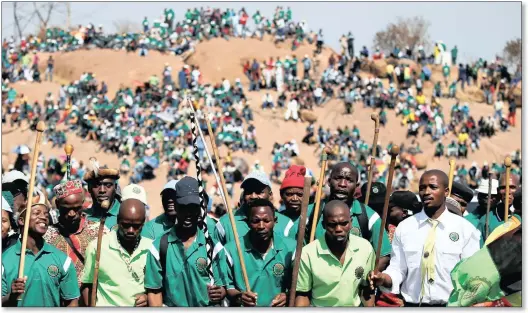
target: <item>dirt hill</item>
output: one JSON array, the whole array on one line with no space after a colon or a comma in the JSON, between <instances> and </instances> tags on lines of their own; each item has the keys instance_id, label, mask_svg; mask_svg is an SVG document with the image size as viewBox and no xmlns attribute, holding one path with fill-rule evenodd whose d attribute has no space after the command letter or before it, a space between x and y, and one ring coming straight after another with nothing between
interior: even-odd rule
<instances>
[{"instance_id":1,"label":"dirt hill","mask_svg":"<svg viewBox=\"0 0 528 313\"><path fill-rule=\"evenodd\" d=\"M43 100L47 92L57 93L60 83L78 79L83 72L90 71L96 73L98 81L104 80L109 86L111 96L120 84L132 85L135 80L143 81L153 74L161 75L161 70L166 62L174 68L173 77L183 64L180 57L150 52L146 58L120 51L93 50L61 54L54 54L57 77L53 83L34 84L22 82L14 84L16 90L27 95L30 101ZM244 40L235 38L228 42L222 39L217 39L199 44L195 53L187 62L199 65L206 81L218 82L224 77L232 81L238 77L247 82L242 72L242 65L245 60L256 58L260 61L270 58L282 57L293 54L287 45L276 47L272 42L253 39ZM243 155L237 152L234 156L243 156L251 166L258 159L268 173L271 168L271 150L275 142L285 142L294 138L299 145L301 158L307 167L319 173L318 160L313 154L314 148L301 143L307 123L284 122L284 112L280 110L274 111L261 109L261 99L265 91L247 93L255 115L255 123L260 150L254 155ZM362 137L370 143L373 137L373 123L370 119L371 109L356 105L354 115L344 115L344 106L340 100L332 100L323 107L314 109L318 119L316 125L334 130L338 127L358 125ZM479 163L496 161L501 162L506 154L521 147L521 108L517 111L518 126L507 133L500 133L492 139L482 139L480 151L470 153L468 159L458 162L468 166L474 161ZM95 152L96 145L92 142L84 142L73 134L67 134L68 142L75 146L74 158L87 162L90 156L95 156L102 164L117 167L120 163L116 155ZM14 162L15 155L10 151L16 144L27 144L32 148L35 136L28 131L12 130L4 125L2 139L3 165ZM156 172L157 176L155 180L142 182L148 193L148 200L151 207L151 218L162 212L162 208L159 193L166 181L167 165L162 165ZM396 118L393 111L388 111L388 125L380 130L379 141L384 147L390 142L410 144L410 140L405 139L406 129L400 125L400 118ZM432 161L434 146L427 137L418 138L421 148L429 158L428 168L438 168L448 172L448 160ZM493 114L493 107L481 103L469 102L471 113L475 119ZM41 149L47 157L64 155L63 149L51 148L49 144L44 144ZM313 50L313 46L301 46L295 53L299 59ZM442 99L441 103L444 109L444 114L447 118L454 100ZM332 51L326 47L322 57L322 65L326 66L328 58ZM275 202L278 204L279 186L274 184ZM239 199L240 189L237 185L233 199ZM128 178L123 178L120 183L122 187L128 183ZM41 53L41 59L44 63L48 56ZM208 177L210 184L214 183L214 178ZM221 155L225 155L225 149L220 148ZM194 175L195 171L192 165L190 175ZM436 74L440 69L434 68Z\"/></svg>"}]
</instances>

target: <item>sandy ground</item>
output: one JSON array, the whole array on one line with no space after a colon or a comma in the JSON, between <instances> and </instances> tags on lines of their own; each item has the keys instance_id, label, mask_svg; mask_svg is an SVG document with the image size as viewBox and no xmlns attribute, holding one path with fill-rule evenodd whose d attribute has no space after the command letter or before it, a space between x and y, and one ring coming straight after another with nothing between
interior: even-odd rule
<instances>
[{"instance_id":1,"label":"sandy ground","mask_svg":"<svg viewBox=\"0 0 528 313\"><path fill-rule=\"evenodd\" d=\"M184 63L180 57L152 52L145 58L119 51L93 50L54 55L57 70L54 82L46 82L39 84L20 82L14 85L19 93L24 93L32 103L36 100L43 101L47 92L52 91L56 96L61 83L78 79L82 73L91 71L96 73L98 81L107 81L111 97L121 84L132 86L135 81L143 81L153 74L160 76L165 63L169 63L173 68L173 75L176 79L177 72ZM276 47L269 41L233 39L228 42L220 39L199 44L195 54L187 62L199 65L206 81L217 82L224 77L233 82L235 78L241 78L243 83L247 82L242 71L242 64L248 59L255 57L261 61L270 57L282 57L292 54L286 44ZM313 153L315 147L301 144L308 123L284 121L284 112L279 109L274 112L270 110L263 111L260 107L262 96L265 91L247 93L254 112L258 143L260 150L254 155L233 154L245 158L250 166L258 159L268 174L271 167L271 150L275 142L281 143L294 139L299 143L300 155L306 166L315 173L319 173L318 159ZM316 108L314 113L319 117L315 127L322 125L325 129L357 125L363 138L371 144L374 134L374 126L369 115L374 111L357 104L353 115L344 115L344 104L338 100L332 100L320 108ZM521 109L517 109L518 126L505 133L500 133L491 139L481 139L481 150L470 154L467 160L462 160L457 163L469 166L474 161L480 165L484 162L502 162L506 154L521 148ZM4 126L2 130L2 162L5 167L14 161L16 156L10 151L18 144L26 144L33 150L35 135L28 130L14 129ZM87 163L90 156L95 156L101 164L105 164L111 167L118 167L121 161L117 156L96 151L96 144L92 142L84 142L73 134L67 134L68 142L75 147L73 157ZM167 164L162 164L154 180L141 182L147 191L152 218L161 213L162 209L159 193L166 182ZM396 118L393 111L388 111L388 124L379 132L379 143L385 147L389 142L410 144L410 140L405 139L406 129L400 125L400 118ZM428 168L438 168L447 172L449 167L447 158L432 161L435 144L431 143L429 137L418 138L421 148L429 158ZM477 122L481 116L493 115L492 107L482 103L470 102L471 113ZM42 143L41 148L46 157L64 155L64 150L57 148L51 148L51 143ZM306 54L311 55L312 47L302 46L295 53L300 60ZM447 118L454 100L442 99L441 103L444 109L444 114ZM326 67L328 56L333 52L327 48L323 51L322 65ZM278 205L279 185L274 185L275 201ZM236 185L234 199L238 199L241 189ZM124 177L120 182L122 188L128 183L128 178ZM190 175L195 175L195 166L191 165ZM48 55L41 54L42 66ZM220 148L220 154L225 157L226 149ZM214 182L214 177L205 177L210 181L209 186ZM446 145L450 140L443 140ZM276 93L271 92L275 99Z\"/></svg>"}]
</instances>

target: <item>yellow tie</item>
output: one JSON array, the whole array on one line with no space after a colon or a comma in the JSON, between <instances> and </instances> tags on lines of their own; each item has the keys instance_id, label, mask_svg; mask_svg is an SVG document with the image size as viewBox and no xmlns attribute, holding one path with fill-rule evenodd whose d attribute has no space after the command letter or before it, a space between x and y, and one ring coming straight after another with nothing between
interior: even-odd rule
<instances>
[{"instance_id":1,"label":"yellow tie","mask_svg":"<svg viewBox=\"0 0 528 313\"><path fill-rule=\"evenodd\" d=\"M425 281L426 275L428 278L428 282L433 284L435 273L435 240L436 236L435 231L437 226L439 222L436 220L430 218L426 221L432 225L424 245L424 251L422 257L421 269L422 277L421 293L420 300L420 305L423 298L425 287Z\"/></svg>"}]
</instances>

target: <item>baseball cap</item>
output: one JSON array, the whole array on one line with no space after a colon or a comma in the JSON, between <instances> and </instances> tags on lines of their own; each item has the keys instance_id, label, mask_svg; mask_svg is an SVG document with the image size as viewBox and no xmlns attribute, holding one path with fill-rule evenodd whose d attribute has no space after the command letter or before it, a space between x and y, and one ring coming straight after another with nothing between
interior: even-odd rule
<instances>
[{"instance_id":1,"label":"baseball cap","mask_svg":"<svg viewBox=\"0 0 528 313\"><path fill-rule=\"evenodd\" d=\"M461 198L465 201L469 203L473 197L474 195L473 190L466 185L459 182L454 181L452 187L451 194L457 196Z\"/></svg>"},{"instance_id":2,"label":"baseball cap","mask_svg":"<svg viewBox=\"0 0 528 313\"><path fill-rule=\"evenodd\" d=\"M185 175L185 177L178 181L175 186L176 192L176 203L180 205L186 205L193 204L200 205L199 188L197 179Z\"/></svg>"},{"instance_id":3,"label":"baseball cap","mask_svg":"<svg viewBox=\"0 0 528 313\"><path fill-rule=\"evenodd\" d=\"M8 183L12 183L16 181L17 180L22 180L26 182L27 183L29 183L29 177L27 176L23 173L17 170L13 170L6 173L2 176L2 184Z\"/></svg>"},{"instance_id":4,"label":"baseball cap","mask_svg":"<svg viewBox=\"0 0 528 313\"><path fill-rule=\"evenodd\" d=\"M245 185L246 187L249 180L256 180L262 184L272 188L272 185L268 177L265 172L259 171L253 171L248 174L245 178L241 185L241 188L245 189Z\"/></svg>"},{"instance_id":5,"label":"baseball cap","mask_svg":"<svg viewBox=\"0 0 528 313\"><path fill-rule=\"evenodd\" d=\"M162 193L168 190L171 190L176 191L176 184L180 181L178 180L171 180L165 184L161 193L159 194L164 194Z\"/></svg>"},{"instance_id":6,"label":"baseball cap","mask_svg":"<svg viewBox=\"0 0 528 313\"><path fill-rule=\"evenodd\" d=\"M371 188L368 205L370 206L375 205L380 205L384 204L384 201L385 195L387 191L386 187L383 183L379 182L374 182L371 184ZM368 183L364 183L361 187L360 191L362 195L358 198L360 202L364 202L366 198L367 188Z\"/></svg>"},{"instance_id":7,"label":"baseball cap","mask_svg":"<svg viewBox=\"0 0 528 313\"><path fill-rule=\"evenodd\" d=\"M147 205L147 195L145 190L142 186L135 184L131 184L123 188L122 193L122 201L124 201L130 199L135 199L140 201L144 204Z\"/></svg>"}]
</instances>

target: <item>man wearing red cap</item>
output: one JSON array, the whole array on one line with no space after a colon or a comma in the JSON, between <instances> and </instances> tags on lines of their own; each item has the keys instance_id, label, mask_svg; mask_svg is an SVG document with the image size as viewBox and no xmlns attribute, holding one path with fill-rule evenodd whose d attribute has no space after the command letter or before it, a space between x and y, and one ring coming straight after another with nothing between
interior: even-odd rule
<instances>
[{"instance_id":1,"label":"man wearing red cap","mask_svg":"<svg viewBox=\"0 0 528 313\"><path fill-rule=\"evenodd\" d=\"M280 187L280 195L285 208L281 213L291 219L293 223L292 227L287 236L296 240L300 219L302 200L304 192L304 177L306 174L306 169L304 166L296 165L292 165L287 171ZM313 208L313 205L309 205L307 210L307 216L311 216Z\"/></svg>"},{"instance_id":2,"label":"man wearing red cap","mask_svg":"<svg viewBox=\"0 0 528 313\"><path fill-rule=\"evenodd\" d=\"M74 263L77 274L78 282L80 286L80 276L83 271L84 267L85 250L89 243L97 238L99 225L98 223L88 220L86 215L82 212L84 200L84 191L81 180L74 180L62 183L54 187L53 191L56 197L55 203L59 213L58 223L54 226L50 226L44 236L45 241L54 246L69 256ZM104 233L110 231L105 226Z\"/></svg>"}]
</instances>

